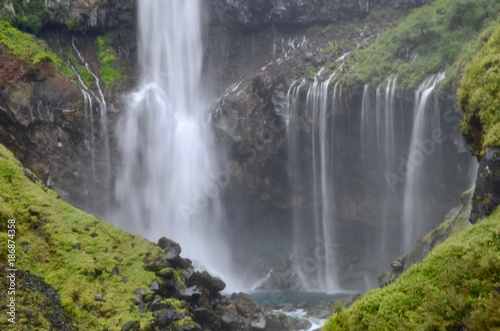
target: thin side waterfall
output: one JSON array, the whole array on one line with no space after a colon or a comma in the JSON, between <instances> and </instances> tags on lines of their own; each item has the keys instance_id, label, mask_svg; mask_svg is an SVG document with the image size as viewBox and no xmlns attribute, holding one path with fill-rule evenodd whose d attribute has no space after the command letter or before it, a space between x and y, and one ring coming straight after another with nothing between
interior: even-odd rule
<instances>
[{"instance_id":1,"label":"thin side waterfall","mask_svg":"<svg viewBox=\"0 0 500 331\"><path fill-rule=\"evenodd\" d=\"M122 157L122 167L117 179L116 197L119 208L115 222L132 231L140 233L154 241L163 236L179 242L183 250L182 255L194 260L195 264L227 280L231 273L229 266L229 248L225 245L224 216L219 202L220 183L228 179L215 176L215 165L205 110L205 100L200 82L203 56L201 0L141 0L138 4L138 43L141 78L137 91L129 96L129 106L117 129L117 135Z\"/></svg>"},{"instance_id":2,"label":"thin side waterfall","mask_svg":"<svg viewBox=\"0 0 500 331\"><path fill-rule=\"evenodd\" d=\"M367 240L372 242L366 245L371 249L380 264L387 264L395 257L392 243L390 222L392 217L389 212L395 205L395 192L382 180L385 173L393 171L397 163L397 137L401 138L398 133L401 132L400 123L397 119L398 115L396 108L397 77L391 76L375 90L375 107L372 109L371 90L369 85L364 85L360 123L360 151L364 177L367 182L375 181L372 185L368 185L369 194L377 194L381 199L379 225L376 230Z\"/></svg>"},{"instance_id":3,"label":"thin side waterfall","mask_svg":"<svg viewBox=\"0 0 500 331\"><path fill-rule=\"evenodd\" d=\"M429 170L425 166L427 158L441 154L442 145L440 142L432 140L435 130L441 128L439 110L436 102L431 102L434 89L445 77L444 72L430 77L421 84L415 94L415 102L413 127L407 161L407 169L404 193L403 214L403 247L406 252L410 250L417 239L427 231L430 230L429 225L428 213L423 199L424 195L429 193L424 184L425 177Z\"/></svg>"},{"instance_id":4,"label":"thin side waterfall","mask_svg":"<svg viewBox=\"0 0 500 331\"><path fill-rule=\"evenodd\" d=\"M101 88L99 78L94 73L77 47L73 38L72 43L72 47L81 62L93 78L95 87L97 90L97 94L86 85L76 70L72 68L77 76L81 86L82 86L81 90L84 97L85 111L85 117L84 124L86 128L85 131L90 131L90 135L88 138L90 141L90 147L92 159L92 184L95 185L99 181L107 191L111 182L111 160L110 153L109 136L107 124L107 105L104 94ZM94 109L93 104L94 100L97 102L99 114L99 130L100 140L102 143L102 160L103 164L100 168L99 174L97 174L96 165L97 160L95 154L96 145L95 142L94 115L93 113Z\"/></svg>"}]
</instances>

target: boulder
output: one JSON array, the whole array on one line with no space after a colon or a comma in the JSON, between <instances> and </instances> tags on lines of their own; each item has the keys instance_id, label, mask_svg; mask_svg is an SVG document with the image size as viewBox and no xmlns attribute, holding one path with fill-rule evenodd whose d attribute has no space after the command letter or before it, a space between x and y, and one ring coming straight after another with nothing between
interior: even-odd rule
<instances>
[{"instance_id":1,"label":"boulder","mask_svg":"<svg viewBox=\"0 0 500 331\"><path fill-rule=\"evenodd\" d=\"M189 278L187 279L186 286L190 287L195 286L201 287L207 289L211 294L215 294L223 290L227 285L220 279L216 277L211 276L208 272L204 271L205 272L193 272Z\"/></svg>"}]
</instances>

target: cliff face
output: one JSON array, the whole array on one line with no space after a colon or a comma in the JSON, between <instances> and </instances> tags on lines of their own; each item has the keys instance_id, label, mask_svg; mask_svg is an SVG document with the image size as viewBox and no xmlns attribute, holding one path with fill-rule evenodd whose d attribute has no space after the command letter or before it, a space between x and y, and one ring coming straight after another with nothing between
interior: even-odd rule
<instances>
[{"instance_id":1,"label":"cliff face","mask_svg":"<svg viewBox=\"0 0 500 331\"><path fill-rule=\"evenodd\" d=\"M212 0L213 9L217 17L221 23L228 25L235 29L245 31L259 29L272 25L310 25L320 23L327 23L352 20L352 19L365 17L374 7L391 7L395 9L405 7L413 7L420 6L430 1L427 0L413 0L409 1L395 0L388 1L354 0L343 1L319 0L310 1L298 0L287 1L243 0L236 1L230 0Z\"/></svg>"}]
</instances>

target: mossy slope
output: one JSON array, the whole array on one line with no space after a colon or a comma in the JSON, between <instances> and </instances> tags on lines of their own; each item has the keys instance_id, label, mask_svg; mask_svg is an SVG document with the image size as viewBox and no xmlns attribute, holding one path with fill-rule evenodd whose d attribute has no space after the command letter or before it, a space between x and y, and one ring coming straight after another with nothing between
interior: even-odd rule
<instances>
[{"instance_id":1,"label":"mossy slope","mask_svg":"<svg viewBox=\"0 0 500 331\"><path fill-rule=\"evenodd\" d=\"M43 186L39 181L35 183L26 176L33 178L29 171L23 169L6 148L0 145L0 240L1 244L0 265L5 266L7 259L7 220L12 218L16 219L16 267L21 270L27 270L57 290L63 308L79 329L92 330L120 330L123 325L132 320L140 321L142 329L146 328L153 319L151 313L139 313L138 308L131 302L135 297L134 291L139 288L148 289L155 277L155 273L144 270L144 257L151 254L155 255L160 254L160 248L140 237L129 234L73 207L58 198L56 193ZM46 330L43 325L38 327L29 324L33 308L20 306L18 310L17 322L13 329L18 330ZM17 293L17 302L32 302L35 307L40 296L33 291L24 290ZM8 297L1 294L0 307L4 310ZM0 324L7 321L3 318Z\"/></svg>"},{"instance_id":2,"label":"mossy slope","mask_svg":"<svg viewBox=\"0 0 500 331\"><path fill-rule=\"evenodd\" d=\"M460 106L465 115L462 125L462 129L469 141L472 143L475 155L480 155L485 147L500 147L500 28L497 28L481 50L466 67L461 83L461 87L458 94Z\"/></svg>"},{"instance_id":3,"label":"mossy slope","mask_svg":"<svg viewBox=\"0 0 500 331\"><path fill-rule=\"evenodd\" d=\"M458 330L500 330L500 209L490 216L490 217L466 230L437 247L422 263L416 264L393 283L383 288L371 291L357 301L348 309L338 309L323 328L327 331L344 330Z\"/></svg>"},{"instance_id":4,"label":"mossy slope","mask_svg":"<svg viewBox=\"0 0 500 331\"><path fill-rule=\"evenodd\" d=\"M436 0L419 8L415 8L392 23L372 42L349 46L352 50L349 56L339 69L343 72L340 81L349 84L367 84L378 85L391 75L399 76L398 82L409 88L416 88L428 75L448 70L445 84L457 88L460 73L479 47L482 36L498 24L498 16L500 12L500 2L496 0ZM371 25L371 20L378 20L371 15L359 23ZM350 42L340 40L341 45ZM327 62L324 66L328 67L333 64ZM329 43L337 44L337 40Z\"/></svg>"}]
</instances>

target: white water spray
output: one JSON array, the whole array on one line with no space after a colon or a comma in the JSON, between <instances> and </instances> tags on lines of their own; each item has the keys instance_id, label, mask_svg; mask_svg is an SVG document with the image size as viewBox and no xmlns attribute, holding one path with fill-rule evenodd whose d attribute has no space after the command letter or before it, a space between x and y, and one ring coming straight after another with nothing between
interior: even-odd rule
<instances>
[{"instance_id":1,"label":"white water spray","mask_svg":"<svg viewBox=\"0 0 500 331\"><path fill-rule=\"evenodd\" d=\"M155 241L163 235L180 243L183 250L182 255L198 262L212 273L219 276L230 275L228 250L225 246L223 228L224 218L219 204L220 179L213 175L214 169L208 124L204 114L205 104L200 84L203 55L201 0L140 0L138 4L139 39L138 43L141 78L138 90L129 96L127 111L117 129L118 140L122 155L122 168L117 179L116 194L119 210L117 223L131 231L139 233Z\"/></svg>"}]
</instances>

